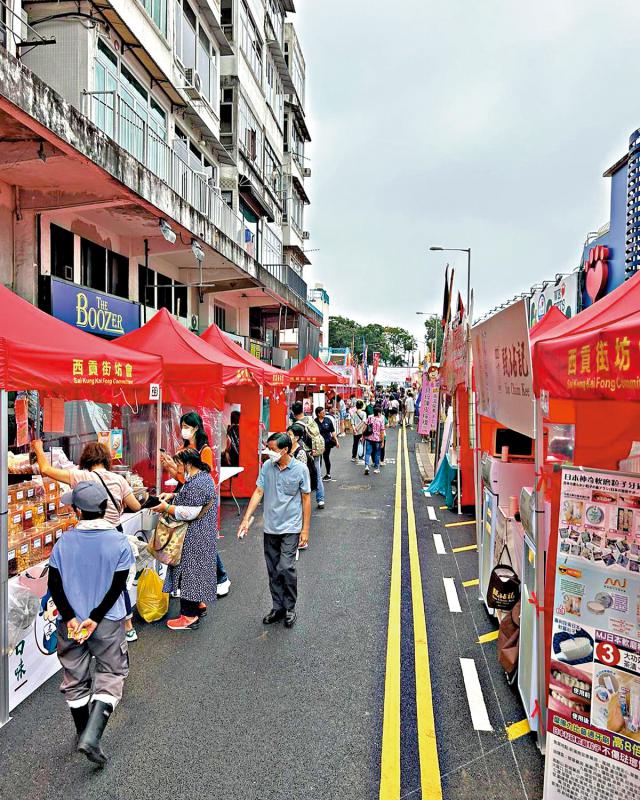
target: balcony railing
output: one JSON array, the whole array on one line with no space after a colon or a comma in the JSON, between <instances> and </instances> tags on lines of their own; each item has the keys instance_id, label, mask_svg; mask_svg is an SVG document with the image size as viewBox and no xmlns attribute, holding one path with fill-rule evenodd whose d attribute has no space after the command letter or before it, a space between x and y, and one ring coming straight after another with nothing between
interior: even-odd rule
<instances>
[{"instance_id":1,"label":"balcony railing","mask_svg":"<svg viewBox=\"0 0 640 800\"><path fill-rule=\"evenodd\" d=\"M115 91L102 92L84 92L90 106L89 116L98 127L132 155L197 210L211 221L218 229L239 246L248 251L244 238L244 222L222 198L214 186L210 185L206 176L193 170L150 125L148 121L135 112Z\"/></svg>"},{"instance_id":2,"label":"balcony railing","mask_svg":"<svg viewBox=\"0 0 640 800\"><path fill-rule=\"evenodd\" d=\"M302 277L297 274L288 264L264 264L264 268L277 279L281 283L289 287L295 294L306 302L307 300L307 284Z\"/></svg>"}]
</instances>

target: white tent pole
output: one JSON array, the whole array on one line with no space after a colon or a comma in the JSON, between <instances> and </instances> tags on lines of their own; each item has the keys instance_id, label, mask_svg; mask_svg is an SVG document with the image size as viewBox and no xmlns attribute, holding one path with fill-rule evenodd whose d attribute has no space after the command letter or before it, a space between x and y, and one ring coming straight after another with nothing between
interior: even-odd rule
<instances>
[{"instance_id":1,"label":"white tent pole","mask_svg":"<svg viewBox=\"0 0 640 800\"><path fill-rule=\"evenodd\" d=\"M0 727L9 721L9 662L8 639L8 396L6 390L0 388Z\"/></svg>"},{"instance_id":2,"label":"white tent pole","mask_svg":"<svg viewBox=\"0 0 640 800\"><path fill-rule=\"evenodd\" d=\"M160 461L160 454L159 449L162 445L162 387L160 387L159 394L156 406L156 423L157 437L156 460L156 496L162 492L162 487L161 483L162 477L162 467Z\"/></svg>"},{"instance_id":3,"label":"white tent pole","mask_svg":"<svg viewBox=\"0 0 640 800\"><path fill-rule=\"evenodd\" d=\"M544 436L542 403L538 397L534 397L534 430L536 487L535 494L535 512L533 516L534 538L536 551L535 558L535 589L537 601L535 629L537 660L536 666L537 674L537 698L540 711L538 722L538 745L543 755L545 751L547 710L545 656L545 623L544 614L538 609L544 607L545 587L545 567L546 563L545 542L545 488L542 480L544 457L543 440Z\"/></svg>"}]
</instances>

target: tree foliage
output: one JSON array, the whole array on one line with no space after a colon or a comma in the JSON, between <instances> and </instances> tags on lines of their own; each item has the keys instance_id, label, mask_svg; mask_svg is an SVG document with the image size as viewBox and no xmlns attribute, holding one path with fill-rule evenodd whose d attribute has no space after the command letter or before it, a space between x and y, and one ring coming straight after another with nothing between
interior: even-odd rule
<instances>
[{"instance_id":1,"label":"tree foliage","mask_svg":"<svg viewBox=\"0 0 640 800\"><path fill-rule=\"evenodd\" d=\"M440 363L444 338L444 334L440 320L437 316L426 318L424 323L426 331L426 335L429 351L435 344L436 356L436 361Z\"/></svg>"},{"instance_id":2,"label":"tree foliage","mask_svg":"<svg viewBox=\"0 0 640 800\"><path fill-rule=\"evenodd\" d=\"M417 348L415 338L406 330L402 328L371 323L364 326L354 320L340 316L330 316L329 321L329 348L351 348L355 358L361 360L364 341L368 347L368 363L372 363L374 352L380 352L381 364L388 366L404 366L411 362L411 353Z\"/></svg>"}]
</instances>

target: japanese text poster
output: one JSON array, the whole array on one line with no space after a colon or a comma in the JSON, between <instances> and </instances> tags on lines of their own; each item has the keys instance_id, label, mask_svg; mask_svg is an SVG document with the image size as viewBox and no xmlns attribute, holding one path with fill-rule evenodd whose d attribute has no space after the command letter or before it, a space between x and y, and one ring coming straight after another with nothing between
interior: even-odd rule
<instances>
[{"instance_id":1,"label":"japanese text poster","mask_svg":"<svg viewBox=\"0 0 640 800\"><path fill-rule=\"evenodd\" d=\"M640 477L578 468L563 469L555 582L548 705L548 739L544 800L573 800L576 796L600 800L625 800L640 793Z\"/></svg>"}]
</instances>

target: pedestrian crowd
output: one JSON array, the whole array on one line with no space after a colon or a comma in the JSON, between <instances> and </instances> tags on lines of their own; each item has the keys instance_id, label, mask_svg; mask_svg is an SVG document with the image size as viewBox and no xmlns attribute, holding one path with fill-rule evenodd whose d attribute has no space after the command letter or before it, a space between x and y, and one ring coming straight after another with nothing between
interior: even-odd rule
<instances>
[{"instance_id":1,"label":"pedestrian crowd","mask_svg":"<svg viewBox=\"0 0 640 800\"><path fill-rule=\"evenodd\" d=\"M128 644L136 639L128 591L135 576L136 544L125 535L119 522L124 508L137 510L141 507L124 479L111 471L110 450L97 442L85 446L78 470L60 470L49 465L40 441L33 448L41 473L72 487L61 501L73 507L78 523L55 544L49 562L48 586L58 611L59 629L57 652L63 671L61 689L76 727L76 749L100 767L108 761L100 742L109 719L121 699L129 667ZM361 398L337 396L313 411L302 402L293 402L288 430L271 434L266 441L267 455L236 535L242 540L248 534L258 508L263 503L263 549L273 607L262 619L266 626L282 620L288 629L296 623L297 579L296 565L299 551L308 549L312 492L319 512L325 508L325 483L332 482L332 450L340 448L342 437L352 434L351 462L364 466L364 475L378 474L385 463L386 432L400 421L412 428L415 404L411 390L370 392ZM161 464L176 483L176 491L150 498L145 505L160 515L149 549L167 566L163 591L179 598L180 614L165 623L172 632L197 630L215 598L228 594L231 584L218 552L218 496L211 474L213 455L200 415L192 411L180 418L182 447L172 456L161 450ZM240 451L239 412L233 414L222 459L226 465L237 464Z\"/></svg>"}]
</instances>

